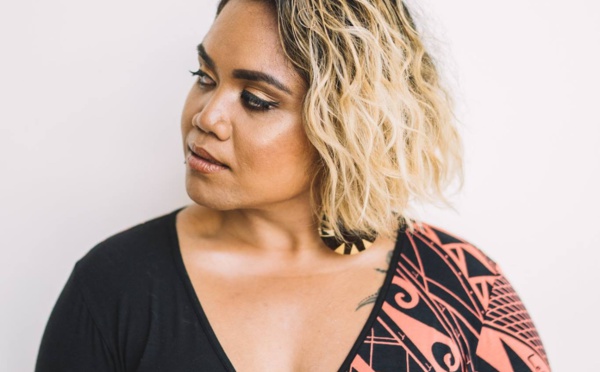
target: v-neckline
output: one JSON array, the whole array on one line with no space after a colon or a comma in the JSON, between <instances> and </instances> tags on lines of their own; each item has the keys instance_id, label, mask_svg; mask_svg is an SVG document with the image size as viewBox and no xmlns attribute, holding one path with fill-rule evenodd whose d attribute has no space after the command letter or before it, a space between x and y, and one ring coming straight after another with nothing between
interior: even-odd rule
<instances>
[{"instance_id":1,"label":"v-neckline","mask_svg":"<svg viewBox=\"0 0 600 372\"><path fill-rule=\"evenodd\" d=\"M176 267L195 312L213 350L225 368L229 372L236 372L236 370L219 341L212 327L196 293L184 263L177 233L176 222L177 214L186 207L182 207L172 212L170 217L169 226L171 238L172 252ZM349 371L352 362L371 329L373 324L376 319L387 296L389 288L395 273L399 257L405 245L406 238L406 234L400 229L395 243L392 257L382 286L375 302L368 317L352 347L337 371Z\"/></svg>"}]
</instances>

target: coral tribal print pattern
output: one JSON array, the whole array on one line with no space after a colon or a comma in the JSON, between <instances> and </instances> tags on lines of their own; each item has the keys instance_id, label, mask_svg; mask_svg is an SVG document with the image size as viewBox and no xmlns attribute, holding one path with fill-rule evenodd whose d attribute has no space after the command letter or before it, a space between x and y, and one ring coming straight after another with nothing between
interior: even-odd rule
<instances>
[{"instance_id":1,"label":"coral tribal print pattern","mask_svg":"<svg viewBox=\"0 0 600 372\"><path fill-rule=\"evenodd\" d=\"M551 371L541 340L523 304L496 264L475 247L436 228L421 223L412 233L406 232L407 243L403 247L394 270L392 281L386 293L384 302L350 366L350 372L419 371L469 371L486 372L491 371L512 372L532 371L541 372Z\"/></svg>"}]
</instances>

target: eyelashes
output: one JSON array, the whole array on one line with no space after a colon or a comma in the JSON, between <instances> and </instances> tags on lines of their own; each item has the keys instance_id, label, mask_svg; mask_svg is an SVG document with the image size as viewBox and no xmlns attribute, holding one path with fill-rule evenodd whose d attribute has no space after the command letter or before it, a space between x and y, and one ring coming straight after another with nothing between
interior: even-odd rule
<instances>
[{"instance_id":1,"label":"eyelashes","mask_svg":"<svg viewBox=\"0 0 600 372\"><path fill-rule=\"evenodd\" d=\"M251 93L244 89L241 93L240 98L242 99L242 103L249 109L255 111L266 111L277 107L279 103L264 100ZM189 71L194 76L198 76L198 85L204 88L209 88L217 85L208 74L200 69L196 71Z\"/></svg>"},{"instance_id":2,"label":"eyelashes","mask_svg":"<svg viewBox=\"0 0 600 372\"><path fill-rule=\"evenodd\" d=\"M192 75L193 76L198 76L198 84L202 86L211 86L215 85L214 82L210 83L203 82L203 79L208 79L212 80L206 73L199 69L200 70L194 71L189 71Z\"/></svg>"},{"instance_id":3,"label":"eyelashes","mask_svg":"<svg viewBox=\"0 0 600 372\"><path fill-rule=\"evenodd\" d=\"M273 108L277 107L277 103L264 100L259 98L253 94L249 93L247 90L243 90L241 94L241 98L248 108L255 110L265 111Z\"/></svg>"}]
</instances>

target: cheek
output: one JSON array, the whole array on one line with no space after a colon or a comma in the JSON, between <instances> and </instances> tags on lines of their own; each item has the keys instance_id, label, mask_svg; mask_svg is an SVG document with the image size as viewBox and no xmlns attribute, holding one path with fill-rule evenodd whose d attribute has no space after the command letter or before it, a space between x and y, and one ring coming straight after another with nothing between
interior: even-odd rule
<instances>
[{"instance_id":1,"label":"cheek","mask_svg":"<svg viewBox=\"0 0 600 372\"><path fill-rule=\"evenodd\" d=\"M244 138L239 149L240 159L249 176L260 174L265 181L269 179L281 185L283 184L304 182L314 158L314 150L305 135L300 123L295 123L284 126L273 126L280 129L250 134Z\"/></svg>"}]
</instances>

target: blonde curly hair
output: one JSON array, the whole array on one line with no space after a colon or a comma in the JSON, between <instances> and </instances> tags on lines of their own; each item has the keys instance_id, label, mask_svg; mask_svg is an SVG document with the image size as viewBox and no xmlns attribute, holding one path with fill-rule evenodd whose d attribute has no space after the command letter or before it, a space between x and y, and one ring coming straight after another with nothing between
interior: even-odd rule
<instances>
[{"instance_id":1,"label":"blonde curly hair","mask_svg":"<svg viewBox=\"0 0 600 372\"><path fill-rule=\"evenodd\" d=\"M271 4L277 15L281 44L286 55L307 83L308 90L303 103L303 116L306 134L320 155L311 189L311 198L316 216L322 219L338 238L350 234L373 236L380 234L393 239L400 226L412 227L406 211L413 201L446 201L443 191L456 177L462 182L462 147L453 116L451 98L440 82L440 76L432 57L427 51L405 4L398 0L252 0ZM218 7L217 15L229 1L222 0Z\"/></svg>"}]
</instances>

